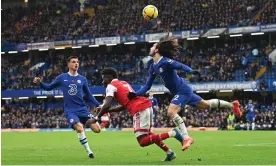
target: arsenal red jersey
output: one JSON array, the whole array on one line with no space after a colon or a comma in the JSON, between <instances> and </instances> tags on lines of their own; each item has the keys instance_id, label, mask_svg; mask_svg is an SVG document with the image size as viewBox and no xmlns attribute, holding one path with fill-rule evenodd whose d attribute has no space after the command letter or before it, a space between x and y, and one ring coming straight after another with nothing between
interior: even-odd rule
<instances>
[{"instance_id":1,"label":"arsenal red jersey","mask_svg":"<svg viewBox=\"0 0 276 166\"><path fill-rule=\"evenodd\" d=\"M135 99L131 100L128 99L128 93L131 92L135 92L132 88L126 81L122 81L117 79L115 79L107 86L106 91L106 96L111 96L121 105L127 109L132 116L138 112L139 112L151 107L152 105L151 101L148 99L144 97L136 97Z\"/></svg>"}]
</instances>

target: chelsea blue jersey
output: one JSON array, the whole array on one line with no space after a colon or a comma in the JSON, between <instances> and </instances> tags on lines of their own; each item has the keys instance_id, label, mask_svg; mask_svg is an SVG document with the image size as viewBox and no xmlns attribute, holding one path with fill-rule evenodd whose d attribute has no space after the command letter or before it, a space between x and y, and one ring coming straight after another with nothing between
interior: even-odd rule
<instances>
[{"instance_id":1,"label":"chelsea blue jersey","mask_svg":"<svg viewBox=\"0 0 276 166\"><path fill-rule=\"evenodd\" d=\"M88 86L88 82L86 78L84 76L77 74L76 76L72 76L68 73L64 73L60 75L56 77L56 78L51 84L47 84L42 82L40 84L43 89L47 90L51 90L55 88L59 88L63 91L64 101L64 110L67 111L76 111L85 110L87 109L87 105L83 98L85 94L88 97L89 101L93 103L94 105L99 106L100 104L93 96L90 91Z\"/></svg>"},{"instance_id":2,"label":"chelsea blue jersey","mask_svg":"<svg viewBox=\"0 0 276 166\"><path fill-rule=\"evenodd\" d=\"M248 112L248 116L255 116L254 107L254 105L252 104L248 104L246 108Z\"/></svg>"},{"instance_id":3,"label":"chelsea blue jersey","mask_svg":"<svg viewBox=\"0 0 276 166\"><path fill-rule=\"evenodd\" d=\"M161 57L158 63L154 64L152 60L149 64L150 66L149 73L149 77L147 81L145 86L135 93L138 95L144 95L150 88L151 87L156 76L160 76L162 79L165 86L171 93L176 94L183 94L192 93L193 91L191 87L185 82L183 78L179 77L177 73L177 70L182 70L190 74L194 71L189 67L183 64L168 58L162 57Z\"/></svg>"}]
</instances>

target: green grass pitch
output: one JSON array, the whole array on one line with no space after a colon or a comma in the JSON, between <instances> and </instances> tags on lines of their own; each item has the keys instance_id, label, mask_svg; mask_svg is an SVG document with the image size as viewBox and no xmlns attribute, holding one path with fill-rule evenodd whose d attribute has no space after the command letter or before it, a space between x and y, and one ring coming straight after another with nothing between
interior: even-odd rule
<instances>
[{"instance_id":1,"label":"green grass pitch","mask_svg":"<svg viewBox=\"0 0 276 166\"><path fill-rule=\"evenodd\" d=\"M218 164L223 165L253 164L260 165L276 164L276 131L246 131L238 132L240 131L196 132L190 132L190 135L194 137L195 143L188 151L182 152L180 144L174 138L165 140L165 143L177 154L177 158L171 162L161 162L160 160L165 158L165 153L155 145L143 148L138 145L133 132L103 132L99 134L95 134L90 131L86 133L91 148L95 155L96 159L89 159L85 151L78 141L77 136L75 132L45 132L23 133L2 133L2 165L30 165L34 164L43 165L97 165L115 164L128 165L136 165L140 164L147 165L171 165L175 164L180 165Z\"/></svg>"}]
</instances>

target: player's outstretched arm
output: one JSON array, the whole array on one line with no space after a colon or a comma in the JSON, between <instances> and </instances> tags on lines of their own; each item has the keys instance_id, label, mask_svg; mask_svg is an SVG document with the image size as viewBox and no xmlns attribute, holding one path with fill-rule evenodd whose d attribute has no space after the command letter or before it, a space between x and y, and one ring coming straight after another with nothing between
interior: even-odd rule
<instances>
[{"instance_id":1,"label":"player's outstretched arm","mask_svg":"<svg viewBox=\"0 0 276 166\"><path fill-rule=\"evenodd\" d=\"M88 85L87 79L86 78L84 83L83 90L84 92L87 96L89 101L93 103L97 108L100 104L94 97L91 92Z\"/></svg>"},{"instance_id":2,"label":"player's outstretched arm","mask_svg":"<svg viewBox=\"0 0 276 166\"><path fill-rule=\"evenodd\" d=\"M102 116L106 113L110 111L109 110L111 106L113 99L113 97L111 96L107 96L105 99L100 111L97 116L99 120L101 117Z\"/></svg>"},{"instance_id":3,"label":"player's outstretched arm","mask_svg":"<svg viewBox=\"0 0 276 166\"><path fill-rule=\"evenodd\" d=\"M33 82L38 85L40 85L40 87L46 90L51 90L59 86L60 82L60 76L58 76L52 83L48 84L42 82L40 78L41 77L35 77Z\"/></svg>"},{"instance_id":4,"label":"player's outstretched arm","mask_svg":"<svg viewBox=\"0 0 276 166\"><path fill-rule=\"evenodd\" d=\"M154 73L150 72L149 71L149 76L146 83L141 89L136 92L137 97L138 96L141 96L145 94L148 90L150 90L151 87L156 76L152 74Z\"/></svg>"},{"instance_id":5,"label":"player's outstretched arm","mask_svg":"<svg viewBox=\"0 0 276 166\"><path fill-rule=\"evenodd\" d=\"M198 75L200 78L200 74L199 72L192 69L188 66L181 63L173 60L169 60L168 63L170 64L171 68L184 71L189 74L191 74Z\"/></svg>"},{"instance_id":6,"label":"player's outstretched arm","mask_svg":"<svg viewBox=\"0 0 276 166\"><path fill-rule=\"evenodd\" d=\"M171 68L184 71L188 73L192 73L193 71L193 69L192 69L188 66L181 63L177 61L171 60L171 58L168 62Z\"/></svg>"},{"instance_id":7,"label":"player's outstretched arm","mask_svg":"<svg viewBox=\"0 0 276 166\"><path fill-rule=\"evenodd\" d=\"M124 107L120 105L118 106L112 107L107 111L110 112L119 112L125 110L125 107Z\"/></svg>"}]
</instances>

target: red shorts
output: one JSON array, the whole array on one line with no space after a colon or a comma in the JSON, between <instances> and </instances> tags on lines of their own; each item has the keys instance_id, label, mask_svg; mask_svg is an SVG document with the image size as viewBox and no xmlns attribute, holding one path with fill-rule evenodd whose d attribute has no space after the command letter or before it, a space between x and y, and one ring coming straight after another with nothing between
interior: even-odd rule
<instances>
[{"instance_id":1,"label":"red shorts","mask_svg":"<svg viewBox=\"0 0 276 166\"><path fill-rule=\"evenodd\" d=\"M151 128L153 123L153 112L152 107L150 107L142 111L136 113L133 117L133 124L134 132L136 136L137 137L138 137L145 134L149 134L151 132Z\"/></svg>"}]
</instances>

